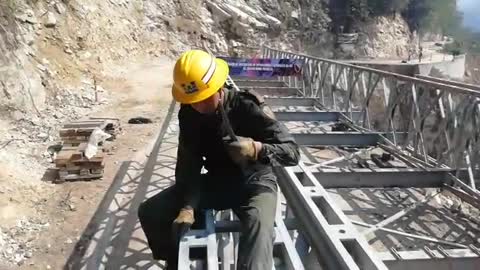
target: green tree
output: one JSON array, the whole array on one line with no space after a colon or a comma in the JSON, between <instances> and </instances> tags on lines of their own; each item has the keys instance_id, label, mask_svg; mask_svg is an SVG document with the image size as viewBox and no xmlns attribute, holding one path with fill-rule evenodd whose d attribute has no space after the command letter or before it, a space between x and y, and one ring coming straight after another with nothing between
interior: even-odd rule
<instances>
[{"instance_id":1,"label":"green tree","mask_svg":"<svg viewBox=\"0 0 480 270\"><path fill-rule=\"evenodd\" d=\"M403 12L408 6L411 0L348 0L350 8L352 12L352 15L359 15L362 17L385 15L387 15L398 12Z\"/></svg>"},{"instance_id":2,"label":"green tree","mask_svg":"<svg viewBox=\"0 0 480 270\"><path fill-rule=\"evenodd\" d=\"M461 29L462 21L462 17L461 13L457 11L456 0L411 0L406 13L410 24L414 29L418 29L422 32L433 32L447 35L451 35Z\"/></svg>"},{"instance_id":3,"label":"green tree","mask_svg":"<svg viewBox=\"0 0 480 270\"><path fill-rule=\"evenodd\" d=\"M399 13L408 19L410 26L412 30L418 30L421 32L432 32L447 35L452 35L456 33L461 29L462 21L462 15L457 10L456 4L457 0L345 0L345 12L347 19L347 25L353 25L356 20L364 20L373 16L377 16L390 15Z\"/></svg>"},{"instance_id":4,"label":"green tree","mask_svg":"<svg viewBox=\"0 0 480 270\"><path fill-rule=\"evenodd\" d=\"M408 6L410 0L368 0L368 5L372 14L375 15L386 15L404 11Z\"/></svg>"},{"instance_id":5,"label":"green tree","mask_svg":"<svg viewBox=\"0 0 480 270\"><path fill-rule=\"evenodd\" d=\"M390 7L391 10L395 12L404 12L408 6L410 2L410 0L394 0L390 1L386 1L389 3Z\"/></svg>"}]
</instances>

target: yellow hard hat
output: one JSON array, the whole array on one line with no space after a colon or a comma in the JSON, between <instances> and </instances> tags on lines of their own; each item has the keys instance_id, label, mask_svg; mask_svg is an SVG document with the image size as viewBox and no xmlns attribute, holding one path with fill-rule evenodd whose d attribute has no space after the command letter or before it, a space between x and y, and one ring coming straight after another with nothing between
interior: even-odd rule
<instances>
[{"instance_id":1,"label":"yellow hard hat","mask_svg":"<svg viewBox=\"0 0 480 270\"><path fill-rule=\"evenodd\" d=\"M190 104L202 101L208 98L218 91L226 82L229 71L228 65L223 59L218 59L206 52L199 50L191 50L182 54L175 64L173 75L174 79L174 83L172 89L172 94L175 100L184 104Z\"/></svg>"}]
</instances>

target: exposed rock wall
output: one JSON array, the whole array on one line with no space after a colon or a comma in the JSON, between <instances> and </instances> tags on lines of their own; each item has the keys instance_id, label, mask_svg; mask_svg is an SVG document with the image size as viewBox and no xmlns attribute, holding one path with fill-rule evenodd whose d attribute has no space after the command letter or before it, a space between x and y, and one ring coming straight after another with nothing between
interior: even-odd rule
<instances>
[{"instance_id":1,"label":"exposed rock wall","mask_svg":"<svg viewBox=\"0 0 480 270\"><path fill-rule=\"evenodd\" d=\"M145 1L146 24L153 33L170 33L163 37L172 45L175 52L191 45L201 47L205 42L214 52L228 54L242 53L252 47L257 48L263 44L269 44L277 48L303 50L304 44L316 44L320 47L325 41L324 35L328 34L330 20L326 12L326 4L322 1L309 2L292 0L288 1L268 0L259 1L227 0L187 1Z\"/></svg>"},{"instance_id":2,"label":"exposed rock wall","mask_svg":"<svg viewBox=\"0 0 480 270\"><path fill-rule=\"evenodd\" d=\"M166 55L175 56L189 48L200 48L206 45L217 54L242 55L256 55L260 46L264 44L277 48L325 57L354 57L358 56L383 57L394 56L405 57L413 43L407 24L401 17L380 17L358 26L355 31L359 33L359 40L352 50L337 54L336 37L332 34L333 24L329 16L329 0L308 1L302 0L165 0L161 1L147 0L115 0L103 1L87 0L53 1L0 0L0 66L0 110L10 115L19 110L23 113L34 113L38 115L49 106L63 102L61 96L69 96L74 93L81 98L91 95L91 89L84 87L82 81L102 76L102 71L108 68L111 63L118 61L126 61L139 54Z\"/></svg>"},{"instance_id":3,"label":"exposed rock wall","mask_svg":"<svg viewBox=\"0 0 480 270\"><path fill-rule=\"evenodd\" d=\"M13 14L14 7L11 2L0 2L0 98L0 109L4 109L19 107L31 110L30 111L42 109L45 102L46 94L41 84L41 80L35 69L34 63L29 61L31 51L28 50L29 44L32 44L32 34L31 36L33 18L26 15L22 19L27 25L23 27L18 26L17 20Z\"/></svg>"},{"instance_id":4,"label":"exposed rock wall","mask_svg":"<svg viewBox=\"0 0 480 270\"><path fill-rule=\"evenodd\" d=\"M392 16L380 16L369 21L357 24L353 30L359 34L359 38L353 52L351 51L345 53L350 53L350 58L360 57L394 59L408 59L409 54L413 57L417 54L419 45L418 35L410 31L408 24L399 14Z\"/></svg>"}]
</instances>

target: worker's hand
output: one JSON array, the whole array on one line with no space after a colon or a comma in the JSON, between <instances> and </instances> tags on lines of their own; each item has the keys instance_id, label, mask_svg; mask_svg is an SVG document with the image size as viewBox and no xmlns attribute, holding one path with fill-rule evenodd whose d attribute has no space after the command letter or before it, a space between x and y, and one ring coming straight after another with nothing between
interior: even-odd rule
<instances>
[{"instance_id":1,"label":"worker's hand","mask_svg":"<svg viewBox=\"0 0 480 270\"><path fill-rule=\"evenodd\" d=\"M177 249L179 244L179 243L183 236L189 231L195 220L194 219L194 210L190 208L182 208L179 213L177 217L173 222L172 226L173 238L173 239Z\"/></svg>"},{"instance_id":2,"label":"worker's hand","mask_svg":"<svg viewBox=\"0 0 480 270\"><path fill-rule=\"evenodd\" d=\"M236 136L239 141L232 141L226 144L226 148L227 146L227 151L234 162L240 165L244 165L249 161L253 161L257 160L259 153L262 147L262 143L253 140L253 139L245 137Z\"/></svg>"}]
</instances>

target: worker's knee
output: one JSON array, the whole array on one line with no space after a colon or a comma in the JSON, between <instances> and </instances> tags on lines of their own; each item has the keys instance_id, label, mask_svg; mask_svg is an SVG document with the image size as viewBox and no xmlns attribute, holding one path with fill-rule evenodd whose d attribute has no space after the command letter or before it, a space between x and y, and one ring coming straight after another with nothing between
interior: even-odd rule
<instances>
[{"instance_id":1,"label":"worker's knee","mask_svg":"<svg viewBox=\"0 0 480 270\"><path fill-rule=\"evenodd\" d=\"M163 221L163 220L169 218L166 216L169 212L170 211L166 211L166 207L162 205L157 205L158 201L150 200L150 199L146 201L141 203L139 207L138 206L137 215L139 220L142 224L154 222L157 223Z\"/></svg>"},{"instance_id":2,"label":"worker's knee","mask_svg":"<svg viewBox=\"0 0 480 270\"><path fill-rule=\"evenodd\" d=\"M137 210L137 215L140 221L144 220L146 218L147 214L145 203L146 202L144 202L140 204Z\"/></svg>"},{"instance_id":3,"label":"worker's knee","mask_svg":"<svg viewBox=\"0 0 480 270\"><path fill-rule=\"evenodd\" d=\"M244 231L246 232L250 232L254 233L258 235L267 236L271 236L269 235L273 234L274 228L274 216L265 215L261 215L263 214L257 209L255 208L251 210L253 211L249 211L248 217L245 222L244 225Z\"/></svg>"},{"instance_id":4,"label":"worker's knee","mask_svg":"<svg viewBox=\"0 0 480 270\"><path fill-rule=\"evenodd\" d=\"M178 214L178 210L181 208L180 203L177 192L174 186L172 186L141 203L137 210L137 214L139 219L143 224L144 221L165 222L173 219L176 214Z\"/></svg>"}]
</instances>

